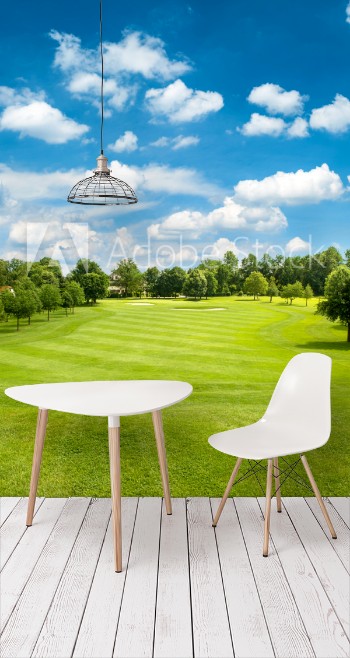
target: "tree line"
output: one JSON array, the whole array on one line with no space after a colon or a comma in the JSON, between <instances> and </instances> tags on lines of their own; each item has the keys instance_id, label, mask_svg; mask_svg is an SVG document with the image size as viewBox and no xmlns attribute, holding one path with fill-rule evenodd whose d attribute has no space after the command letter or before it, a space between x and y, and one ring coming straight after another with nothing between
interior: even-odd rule
<instances>
[{"instance_id":1,"label":"tree line","mask_svg":"<svg viewBox=\"0 0 350 658\"><path fill-rule=\"evenodd\" d=\"M237 256L231 251L226 252L223 259L205 259L197 267L186 270L177 266L160 270L154 266L142 273L135 262L130 258L121 260L111 274L112 296L128 296L145 294L154 297L170 297L182 294L196 298L219 295L250 294L256 297L267 294L271 297L280 295L291 302L297 297L305 297L306 301L313 296L323 296L327 276L337 267L344 263L343 255L332 246L313 257L307 256L283 257L279 255L273 258L267 253L259 261L254 254L250 254L239 263ZM350 249L345 255L345 264L350 265Z\"/></svg>"},{"instance_id":2,"label":"tree line","mask_svg":"<svg viewBox=\"0 0 350 658\"><path fill-rule=\"evenodd\" d=\"M33 315L42 311L46 313L49 321L51 312L61 307L65 310L67 316L68 312L74 313L76 307L88 303L96 303L97 299L108 296L109 288L109 278L94 261L80 259L73 270L64 278L59 262L44 256L40 261L29 264L19 259L13 259L9 261L0 260L0 320L7 321L9 317L15 317L17 330L19 329L21 319L27 319L29 325Z\"/></svg>"}]
</instances>

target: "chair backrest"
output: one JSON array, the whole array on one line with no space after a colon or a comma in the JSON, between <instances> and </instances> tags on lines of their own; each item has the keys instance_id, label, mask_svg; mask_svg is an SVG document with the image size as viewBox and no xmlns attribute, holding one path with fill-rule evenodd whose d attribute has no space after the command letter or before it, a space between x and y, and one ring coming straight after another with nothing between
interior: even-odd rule
<instances>
[{"instance_id":1,"label":"chair backrest","mask_svg":"<svg viewBox=\"0 0 350 658\"><path fill-rule=\"evenodd\" d=\"M275 422L280 420L283 424L302 429L317 437L321 445L328 440L331 428L331 407L330 398L331 358L321 353L301 353L290 360L279 379L263 419Z\"/></svg>"}]
</instances>

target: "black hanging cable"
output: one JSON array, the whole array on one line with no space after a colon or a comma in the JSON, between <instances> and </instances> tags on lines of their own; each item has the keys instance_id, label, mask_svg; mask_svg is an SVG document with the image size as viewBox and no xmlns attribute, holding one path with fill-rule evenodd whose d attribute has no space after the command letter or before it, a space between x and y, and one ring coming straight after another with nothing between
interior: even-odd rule
<instances>
[{"instance_id":1,"label":"black hanging cable","mask_svg":"<svg viewBox=\"0 0 350 658\"><path fill-rule=\"evenodd\" d=\"M102 0L100 0L100 46L101 68L101 119L100 136L101 154L103 154L103 135L104 113L104 70L103 47L103 33L102 26L103 28L102 17Z\"/></svg>"}]
</instances>

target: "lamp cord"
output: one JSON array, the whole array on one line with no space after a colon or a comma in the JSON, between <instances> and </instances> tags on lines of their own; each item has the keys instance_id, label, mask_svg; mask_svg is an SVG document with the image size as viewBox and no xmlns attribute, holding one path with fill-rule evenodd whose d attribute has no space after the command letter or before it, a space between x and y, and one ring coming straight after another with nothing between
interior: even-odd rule
<instances>
[{"instance_id":1,"label":"lamp cord","mask_svg":"<svg viewBox=\"0 0 350 658\"><path fill-rule=\"evenodd\" d=\"M100 46L101 68L101 119L100 136L101 154L103 154L103 136L104 114L104 70L103 47L103 42L102 19L102 0L100 0Z\"/></svg>"}]
</instances>

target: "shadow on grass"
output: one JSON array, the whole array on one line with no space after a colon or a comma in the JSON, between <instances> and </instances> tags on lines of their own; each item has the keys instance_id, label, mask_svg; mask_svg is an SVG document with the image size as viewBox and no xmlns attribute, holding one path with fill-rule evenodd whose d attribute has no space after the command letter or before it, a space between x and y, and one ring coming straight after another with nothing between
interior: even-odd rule
<instances>
[{"instance_id":1,"label":"shadow on grass","mask_svg":"<svg viewBox=\"0 0 350 658\"><path fill-rule=\"evenodd\" d=\"M325 341L312 341L301 344L297 344L296 347L306 349L314 350L318 351L322 350L326 351L330 350L349 351L350 353L350 342L344 341L345 342L335 341L337 342Z\"/></svg>"}]
</instances>

